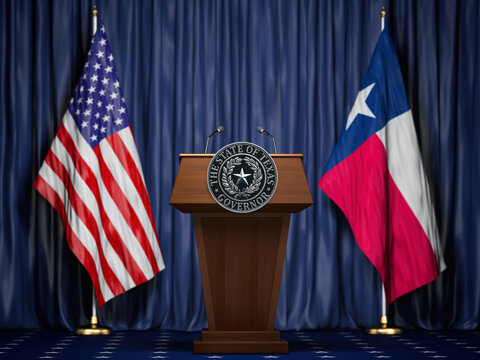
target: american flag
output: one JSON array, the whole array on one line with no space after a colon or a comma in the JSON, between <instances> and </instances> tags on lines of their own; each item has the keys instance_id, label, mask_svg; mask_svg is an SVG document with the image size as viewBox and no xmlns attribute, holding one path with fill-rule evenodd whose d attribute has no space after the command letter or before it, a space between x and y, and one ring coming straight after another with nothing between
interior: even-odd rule
<instances>
[{"instance_id":1,"label":"american flag","mask_svg":"<svg viewBox=\"0 0 480 360\"><path fill-rule=\"evenodd\" d=\"M165 267L162 256L140 162L112 54L103 25L98 19L99 30L94 36L84 69L58 131L35 180L34 186L54 207L60 216L66 231L66 238L70 248L87 270L93 282L99 306L114 297L150 279Z\"/></svg>"}]
</instances>

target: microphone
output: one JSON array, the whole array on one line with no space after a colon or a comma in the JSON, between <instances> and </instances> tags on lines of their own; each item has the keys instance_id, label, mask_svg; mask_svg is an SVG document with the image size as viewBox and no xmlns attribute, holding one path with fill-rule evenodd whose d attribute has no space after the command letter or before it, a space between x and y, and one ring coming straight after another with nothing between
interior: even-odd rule
<instances>
[{"instance_id":1,"label":"microphone","mask_svg":"<svg viewBox=\"0 0 480 360\"><path fill-rule=\"evenodd\" d=\"M278 153L277 150L276 144L274 136L269 133L261 126L257 126L257 131L264 135L265 135L272 138L274 146L275 152L276 153Z\"/></svg>"},{"instance_id":2,"label":"microphone","mask_svg":"<svg viewBox=\"0 0 480 360\"><path fill-rule=\"evenodd\" d=\"M217 133L221 133L224 129L224 127L223 126L219 126L214 132L210 134L208 138L209 138L217 134Z\"/></svg>"},{"instance_id":3,"label":"microphone","mask_svg":"<svg viewBox=\"0 0 480 360\"><path fill-rule=\"evenodd\" d=\"M223 126L219 126L217 129L208 136L205 149L205 153L207 153L207 150L210 138L215 135L222 132L224 129L224 127Z\"/></svg>"},{"instance_id":4,"label":"microphone","mask_svg":"<svg viewBox=\"0 0 480 360\"><path fill-rule=\"evenodd\" d=\"M270 137L273 138L273 136L269 133L262 127L261 126L257 126L257 131L260 132L260 133Z\"/></svg>"}]
</instances>

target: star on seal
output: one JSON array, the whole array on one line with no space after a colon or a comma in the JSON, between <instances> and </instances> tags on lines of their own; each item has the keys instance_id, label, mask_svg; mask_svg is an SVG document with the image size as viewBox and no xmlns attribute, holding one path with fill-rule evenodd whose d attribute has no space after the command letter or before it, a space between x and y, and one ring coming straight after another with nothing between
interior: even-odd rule
<instances>
[{"instance_id":1,"label":"star on seal","mask_svg":"<svg viewBox=\"0 0 480 360\"><path fill-rule=\"evenodd\" d=\"M210 162L207 172L207 185L211 195L219 205L229 211L237 213L249 213L257 210L266 205L275 192L277 184L277 171L274 160L265 150L257 145L247 142L237 142L228 145L219 150L214 156Z\"/></svg>"},{"instance_id":2,"label":"star on seal","mask_svg":"<svg viewBox=\"0 0 480 360\"><path fill-rule=\"evenodd\" d=\"M242 167L240 173L236 174L232 174L235 176L240 177L237 180L236 185L238 185L242 180L247 186L249 185L247 179L245 179L253 174L245 174L243 169Z\"/></svg>"}]
</instances>

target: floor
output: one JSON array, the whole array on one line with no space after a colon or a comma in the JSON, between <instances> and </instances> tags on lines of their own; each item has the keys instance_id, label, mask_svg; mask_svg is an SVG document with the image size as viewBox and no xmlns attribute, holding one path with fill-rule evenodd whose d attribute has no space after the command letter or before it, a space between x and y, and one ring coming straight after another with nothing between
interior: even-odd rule
<instances>
[{"instance_id":1,"label":"floor","mask_svg":"<svg viewBox=\"0 0 480 360\"><path fill-rule=\"evenodd\" d=\"M295 332L282 332L281 337L289 342L289 354L282 355L266 354L244 355L228 355L222 354L196 355L192 353L192 340L201 337L199 333L172 332L164 331L126 332L115 332L111 335L97 336L79 336L69 332L27 331L0 331L0 360L9 359L131 359L135 360L150 359L194 359L198 360L217 359L230 360L253 359L257 360L270 359L354 359L358 360L367 359L459 359L463 360L476 359L480 360L480 331L438 331L432 332L406 331L401 335L392 336L382 335L369 335L361 330L332 330L330 331Z\"/></svg>"}]
</instances>

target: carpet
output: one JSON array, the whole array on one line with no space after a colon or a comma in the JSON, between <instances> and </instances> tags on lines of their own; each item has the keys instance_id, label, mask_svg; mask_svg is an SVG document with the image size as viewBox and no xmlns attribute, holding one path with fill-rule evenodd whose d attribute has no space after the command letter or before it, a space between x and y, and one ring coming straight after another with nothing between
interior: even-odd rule
<instances>
[{"instance_id":1,"label":"carpet","mask_svg":"<svg viewBox=\"0 0 480 360\"><path fill-rule=\"evenodd\" d=\"M137 331L115 332L111 335L97 336L81 336L68 332L36 331L0 331L0 360L13 359L67 359L71 360L82 359L134 359L202 360L215 359L229 360L300 359L337 359L373 360L380 359L429 359L480 359L480 331L437 331L433 332L415 331L406 331L401 335L392 336L370 335L361 330L341 330L298 332L282 332L281 337L289 342L289 354L278 355L272 354L237 355L222 354L196 355L192 353L193 339L200 338L200 333L177 332L154 330L142 332Z\"/></svg>"}]
</instances>

